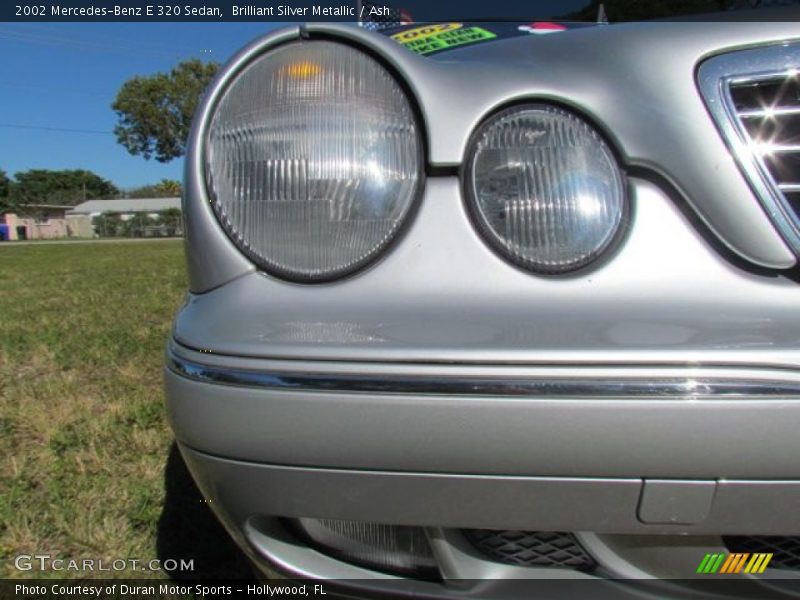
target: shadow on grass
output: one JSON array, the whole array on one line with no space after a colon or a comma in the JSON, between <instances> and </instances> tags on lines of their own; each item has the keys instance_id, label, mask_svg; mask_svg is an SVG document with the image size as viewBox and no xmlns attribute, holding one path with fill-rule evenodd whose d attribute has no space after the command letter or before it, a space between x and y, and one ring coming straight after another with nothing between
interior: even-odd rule
<instances>
[{"instance_id":1,"label":"shadow on grass","mask_svg":"<svg viewBox=\"0 0 800 600\"><path fill-rule=\"evenodd\" d=\"M226 580L253 579L253 573L247 559L234 543L202 498L201 494L191 476L174 441L170 448L165 470L165 497L163 510L158 525L156 546L158 558L163 562L168 559L194 561L194 571L173 571L168 574L174 581L202 580Z\"/></svg>"}]
</instances>

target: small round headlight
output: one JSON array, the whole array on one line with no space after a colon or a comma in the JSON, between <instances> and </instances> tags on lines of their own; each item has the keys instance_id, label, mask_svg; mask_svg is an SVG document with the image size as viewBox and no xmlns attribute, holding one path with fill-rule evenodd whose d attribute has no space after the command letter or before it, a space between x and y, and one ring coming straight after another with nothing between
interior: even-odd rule
<instances>
[{"instance_id":1,"label":"small round headlight","mask_svg":"<svg viewBox=\"0 0 800 600\"><path fill-rule=\"evenodd\" d=\"M595 130L579 116L560 108L544 105L527 105L509 109L496 114L478 128L473 138L466 164L465 183L470 209L479 230L492 247L514 264L535 272L554 274L572 271L588 265L610 247L618 235L627 213L624 182L612 152Z\"/></svg>"},{"instance_id":2,"label":"small round headlight","mask_svg":"<svg viewBox=\"0 0 800 600\"><path fill-rule=\"evenodd\" d=\"M213 207L226 231L237 246L264 270L284 278L302 282L326 281L352 273L377 257L395 237L413 205L422 180L422 141L408 97L393 76L369 55L344 44L326 41L297 41L275 48L255 59L233 79L218 102L206 138L206 174Z\"/></svg>"}]
</instances>

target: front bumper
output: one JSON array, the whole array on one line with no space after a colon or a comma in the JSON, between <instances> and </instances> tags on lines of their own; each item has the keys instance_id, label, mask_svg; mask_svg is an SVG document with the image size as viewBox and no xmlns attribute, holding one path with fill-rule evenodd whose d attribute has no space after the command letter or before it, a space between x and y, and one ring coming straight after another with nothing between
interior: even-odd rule
<instances>
[{"instance_id":1,"label":"front bumper","mask_svg":"<svg viewBox=\"0 0 800 600\"><path fill-rule=\"evenodd\" d=\"M170 420L185 456L204 493L232 527L241 531L251 519L269 516L345 519L404 525L469 528L584 531L618 533L767 534L800 535L800 516L787 508L800 504L800 437L796 433L800 415L800 375L778 369L573 367L567 368L353 364L228 358L194 351L173 343L169 349L166 385Z\"/></svg>"}]
</instances>

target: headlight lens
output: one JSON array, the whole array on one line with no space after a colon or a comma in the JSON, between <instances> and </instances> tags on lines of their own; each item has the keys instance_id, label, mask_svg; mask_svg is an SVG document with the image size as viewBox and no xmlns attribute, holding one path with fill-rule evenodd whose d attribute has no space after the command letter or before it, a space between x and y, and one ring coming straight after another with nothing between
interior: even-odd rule
<instances>
[{"instance_id":1,"label":"headlight lens","mask_svg":"<svg viewBox=\"0 0 800 600\"><path fill-rule=\"evenodd\" d=\"M612 152L592 127L576 115L556 107L541 105L529 105L510 109L497 114L480 127L474 136L466 168L465 183L473 215L479 229L491 246L512 262L530 270L543 273L564 273L586 266L611 246L620 230L627 211L623 180Z\"/></svg>"},{"instance_id":2,"label":"headlight lens","mask_svg":"<svg viewBox=\"0 0 800 600\"><path fill-rule=\"evenodd\" d=\"M208 131L206 147L206 172L216 214L235 243L262 268L279 276L298 281L325 281L351 273L377 257L396 235L413 204L422 179L422 145L408 98L393 76L370 56L346 45L325 41L302 41L281 46L254 60L233 80L218 103Z\"/></svg>"}]
</instances>

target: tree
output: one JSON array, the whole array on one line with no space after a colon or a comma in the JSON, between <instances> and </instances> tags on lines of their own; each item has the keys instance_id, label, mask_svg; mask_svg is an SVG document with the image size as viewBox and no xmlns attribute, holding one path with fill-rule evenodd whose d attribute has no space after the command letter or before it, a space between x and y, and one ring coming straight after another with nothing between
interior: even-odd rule
<instances>
[{"instance_id":1,"label":"tree","mask_svg":"<svg viewBox=\"0 0 800 600\"><path fill-rule=\"evenodd\" d=\"M182 195L182 186L179 181L166 179L162 179L159 183L146 185L130 189L126 191L125 196L129 198L151 198L178 197Z\"/></svg>"},{"instance_id":2,"label":"tree","mask_svg":"<svg viewBox=\"0 0 800 600\"><path fill-rule=\"evenodd\" d=\"M149 76L138 76L125 82L120 89L112 106L119 118L114 130L118 142L133 155L140 155L147 159L154 157L158 162L167 162L184 154L193 115L203 93L220 67L216 62L205 63L198 59L191 59L180 63L168 73L159 73Z\"/></svg>"},{"instance_id":3,"label":"tree","mask_svg":"<svg viewBox=\"0 0 800 600\"><path fill-rule=\"evenodd\" d=\"M634 21L662 18L676 17L685 15L720 12L724 11L757 8L786 4L788 0L592 0L586 7L563 17L568 20L587 21L594 21L597 17L599 5L603 3L608 18L611 22Z\"/></svg>"},{"instance_id":4,"label":"tree","mask_svg":"<svg viewBox=\"0 0 800 600\"><path fill-rule=\"evenodd\" d=\"M117 196L120 192L111 182L90 171L84 170L58 170L31 169L27 171L17 172L10 186L10 196L13 203L22 206L29 204L50 204L75 205L85 200L99 198L108 198Z\"/></svg>"},{"instance_id":5,"label":"tree","mask_svg":"<svg viewBox=\"0 0 800 600\"><path fill-rule=\"evenodd\" d=\"M9 193L10 181L6 174L4 170L0 169L0 198L4 198L8 197Z\"/></svg>"},{"instance_id":6,"label":"tree","mask_svg":"<svg viewBox=\"0 0 800 600\"><path fill-rule=\"evenodd\" d=\"M95 233L100 237L115 237L119 235L121 231L123 222L119 213L113 212L108 212L98 215L93 218L92 223Z\"/></svg>"},{"instance_id":7,"label":"tree","mask_svg":"<svg viewBox=\"0 0 800 600\"><path fill-rule=\"evenodd\" d=\"M182 195L182 186L179 181L166 179L162 179L156 186L157 191L164 197L178 197Z\"/></svg>"},{"instance_id":8,"label":"tree","mask_svg":"<svg viewBox=\"0 0 800 600\"><path fill-rule=\"evenodd\" d=\"M9 197L11 182L4 170L0 169L0 212L10 211L13 206Z\"/></svg>"},{"instance_id":9,"label":"tree","mask_svg":"<svg viewBox=\"0 0 800 600\"><path fill-rule=\"evenodd\" d=\"M177 235L182 235L183 228L182 223L182 211L177 208L170 208L159 211L159 219L161 223L165 225L166 235L171 237Z\"/></svg>"}]
</instances>

